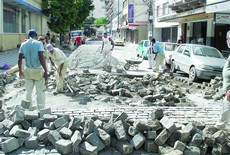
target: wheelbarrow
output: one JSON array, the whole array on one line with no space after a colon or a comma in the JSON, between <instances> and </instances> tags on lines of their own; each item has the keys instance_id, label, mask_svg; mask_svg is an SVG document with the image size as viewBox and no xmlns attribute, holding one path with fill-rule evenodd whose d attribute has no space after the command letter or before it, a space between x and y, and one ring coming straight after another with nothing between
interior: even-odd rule
<instances>
[{"instance_id":1,"label":"wheelbarrow","mask_svg":"<svg viewBox=\"0 0 230 155\"><path fill-rule=\"evenodd\" d=\"M139 63L140 64L144 61L142 60L127 60L126 58L126 64L124 65L124 69L127 70L129 70L131 66L134 70L135 68L137 71L139 67Z\"/></svg>"}]
</instances>

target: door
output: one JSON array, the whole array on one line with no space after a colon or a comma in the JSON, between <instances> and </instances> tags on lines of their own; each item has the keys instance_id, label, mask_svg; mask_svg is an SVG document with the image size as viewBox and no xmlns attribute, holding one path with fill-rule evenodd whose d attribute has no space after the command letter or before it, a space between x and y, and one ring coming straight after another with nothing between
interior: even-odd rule
<instances>
[{"instance_id":1,"label":"door","mask_svg":"<svg viewBox=\"0 0 230 155\"><path fill-rule=\"evenodd\" d=\"M175 67L177 70L181 70L181 68L183 64L183 59L182 61L183 57L182 54L184 50L185 46L186 45L181 45L175 53L174 51L173 58L175 66Z\"/></svg>"}]
</instances>

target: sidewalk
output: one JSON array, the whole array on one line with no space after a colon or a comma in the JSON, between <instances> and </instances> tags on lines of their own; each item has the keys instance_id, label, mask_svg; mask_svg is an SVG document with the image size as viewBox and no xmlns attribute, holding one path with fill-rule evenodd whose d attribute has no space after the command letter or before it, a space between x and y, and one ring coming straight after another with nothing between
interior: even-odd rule
<instances>
[{"instance_id":1,"label":"sidewalk","mask_svg":"<svg viewBox=\"0 0 230 155\"><path fill-rule=\"evenodd\" d=\"M1 67L5 64L7 64L11 67L15 66L17 64L18 58L18 50L16 47L15 49L9 50L2 52L0 52L0 67ZM0 68L0 73L3 72L5 72L5 70L1 69Z\"/></svg>"}]
</instances>

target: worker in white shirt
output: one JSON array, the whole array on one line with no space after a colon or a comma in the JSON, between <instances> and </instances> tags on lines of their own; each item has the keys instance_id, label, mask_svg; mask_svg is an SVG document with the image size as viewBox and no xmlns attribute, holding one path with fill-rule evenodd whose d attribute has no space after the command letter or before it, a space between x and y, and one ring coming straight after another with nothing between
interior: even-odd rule
<instances>
[{"instance_id":1,"label":"worker in white shirt","mask_svg":"<svg viewBox=\"0 0 230 155\"><path fill-rule=\"evenodd\" d=\"M49 56L51 63L54 67L54 69L55 67L57 72L56 77L56 83L57 85L56 90L58 93L62 93L64 91L63 88L64 78L66 74L67 70L68 63L68 59L64 53L58 48L54 48L53 45L49 44L48 43L47 47L46 47L49 52Z\"/></svg>"}]
</instances>

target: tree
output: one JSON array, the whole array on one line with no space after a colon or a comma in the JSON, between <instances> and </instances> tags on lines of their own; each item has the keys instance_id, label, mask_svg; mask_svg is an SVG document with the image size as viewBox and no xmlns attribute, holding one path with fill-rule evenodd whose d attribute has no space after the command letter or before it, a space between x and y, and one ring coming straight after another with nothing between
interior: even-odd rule
<instances>
[{"instance_id":1,"label":"tree","mask_svg":"<svg viewBox=\"0 0 230 155\"><path fill-rule=\"evenodd\" d=\"M103 25L105 27L107 23L107 21L106 17L102 17L97 19L94 21L95 26L98 26Z\"/></svg>"},{"instance_id":2,"label":"tree","mask_svg":"<svg viewBox=\"0 0 230 155\"><path fill-rule=\"evenodd\" d=\"M90 11L94 9L94 7L92 4L91 0L67 0L69 1L63 0L43 0L42 3L43 10L44 14L50 18L50 19L47 24L50 30L56 33L60 33L60 38L62 38L61 36L70 30L69 29L70 25L81 26L83 22L89 14Z\"/></svg>"}]
</instances>

